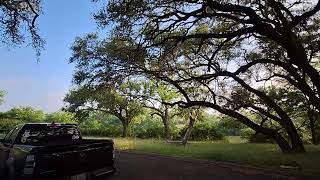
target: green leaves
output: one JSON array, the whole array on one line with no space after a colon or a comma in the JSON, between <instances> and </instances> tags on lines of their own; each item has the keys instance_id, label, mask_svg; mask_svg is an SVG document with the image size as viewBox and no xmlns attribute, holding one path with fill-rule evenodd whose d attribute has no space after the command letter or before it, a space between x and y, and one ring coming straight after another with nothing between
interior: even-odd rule
<instances>
[{"instance_id":1,"label":"green leaves","mask_svg":"<svg viewBox=\"0 0 320 180\"><path fill-rule=\"evenodd\" d=\"M311 102L320 109L319 101L320 77L316 65L319 60L318 55L320 49L315 46L319 35L314 25L318 23L319 15L302 19L299 14L309 15L308 9L303 9L302 4L292 4L288 1L271 1L267 3L258 1L193 1L139 0L127 1L115 0L110 2L97 13L96 18L101 24L113 23L113 27L108 39L100 39L93 35L89 35L81 39L76 40L73 52L72 62L76 64L75 82L79 86L85 85L94 89L97 94L94 103L97 107L109 110L111 104L115 104L120 108L124 103L128 109L135 99L154 106L153 110L157 111L162 108L165 101L187 107L205 106L238 119L245 124L272 137L279 137L278 141L285 152L290 152L290 144L276 131L282 128L286 130L292 141L297 142L296 152L304 152L301 141L296 135L296 128L291 125L293 118L293 109L299 109L301 102L300 95L282 92L278 89L274 90L270 87L274 82L281 87L286 82L300 91L310 99L317 99ZM277 125L276 129L263 123L265 119ZM262 120L258 122L252 114L258 114ZM291 102L283 97L298 99Z\"/></svg>"},{"instance_id":2,"label":"green leaves","mask_svg":"<svg viewBox=\"0 0 320 180\"><path fill-rule=\"evenodd\" d=\"M43 122L46 118L46 117L43 111L39 110L36 110L30 107L21 107L17 108L13 108L7 112L5 114L6 118L13 119L22 120L20 121L27 122Z\"/></svg>"},{"instance_id":3,"label":"green leaves","mask_svg":"<svg viewBox=\"0 0 320 180\"><path fill-rule=\"evenodd\" d=\"M41 52L44 48L45 41L41 38L38 32L37 19L41 13L41 0L16 1L14 0L7 0L5 1L1 1L0 6L0 39L2 43L17 45L18 44L31 44L36 51L36 55L39 57Z\"/></svg>"},{"instance_id":4,"label":"green leaves","mask_svg":"<svg viewBox=\"0 0 320 180\"><path fill-rule=\"evenodd\" d=\"M74 114L69 112L56 112L46 115L46 120L49 122L66 123L77 123L77 121Z\"/></svg>"},{"instance_id":5,"label":"green leaves","mask_svg":"<svg viewBox=\"0 0 320 180\"><path fill-rule=\"evenodd\" d=\"M4 101L5 92L1 90L0 91L0 106Z\"/></svg>"}]
</instances>

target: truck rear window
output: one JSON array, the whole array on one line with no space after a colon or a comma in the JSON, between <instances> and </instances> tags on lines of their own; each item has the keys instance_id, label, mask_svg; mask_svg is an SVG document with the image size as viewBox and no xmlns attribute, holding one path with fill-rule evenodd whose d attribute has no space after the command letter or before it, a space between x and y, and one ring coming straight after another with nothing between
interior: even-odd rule
<instances>
[{"instance_id":1,"label":"truck rear window","mask_svg":"<svg viewBox=\"0 0 320 180\"><path fill-rule=\"evenodd\" d=\"M80 136L78 128L76 125L58 125L43 124L39 125L29 125L24 128L23 128L22 132L18 138L19 143L24 144L36 145L47 144L53 143L70 141L77 140L81 137Z\"/></svg>"}]
</instances>

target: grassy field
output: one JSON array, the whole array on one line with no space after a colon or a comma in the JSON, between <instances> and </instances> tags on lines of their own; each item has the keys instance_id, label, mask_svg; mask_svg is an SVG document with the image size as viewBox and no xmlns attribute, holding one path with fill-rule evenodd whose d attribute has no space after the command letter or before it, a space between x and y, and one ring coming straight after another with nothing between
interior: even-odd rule
<instances>
[{"instance_id":1,"label":"grassy field","mask_svg":"<svg viewBox=\"0 0 320 180\"><path fill-rule=\"evenodd\" d=\"M230 162L234 163L264 167L278 168L282 165L296 167L305 174L320 175L320 146L306 145L307 153L303 154L285 154L281 153L277 145L273 144L265 144L243 143L239 140L238 141L233 136L232 143L228 143L227 141L207 142L192 142L185 147L177 144L167 143L163 141L157 140L126 139L118 138L114 139L117 150L127 150L145 153L151 153L194 159L199 159L223 162Z\"/></svg>"}]
</instances>

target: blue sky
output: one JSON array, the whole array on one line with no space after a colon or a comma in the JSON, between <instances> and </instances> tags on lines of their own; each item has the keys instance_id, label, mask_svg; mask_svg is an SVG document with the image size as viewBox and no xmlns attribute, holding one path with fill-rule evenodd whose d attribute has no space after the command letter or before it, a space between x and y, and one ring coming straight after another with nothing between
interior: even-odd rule
<instances>
[{"instance_id":1,"label":"blue sky","mask_svg":"<svg viewBox=\"0 0 320 180\"><path fill-rule=\"evenodd\" d=\"M0 43L0 89L6 91L5 103L0 106L0 111L6 111L13 107L28 106L43 110L47 113L57 111L64 105L62 100L64 96L72 86L71 79L72 81L73 65L67 63L71 53L70 48L76 36L82 36L90 32L94 32L98 31L96 24L92 18L92 14L98 7L98 5L87 0L45 0L43 3L43 14L38 19L40 33L46 41L45 51L43 51L39 62L37 62L34 50L30 47L26 47L22 45L18 47L9 47Z\"/></svg>"}]
</instances>

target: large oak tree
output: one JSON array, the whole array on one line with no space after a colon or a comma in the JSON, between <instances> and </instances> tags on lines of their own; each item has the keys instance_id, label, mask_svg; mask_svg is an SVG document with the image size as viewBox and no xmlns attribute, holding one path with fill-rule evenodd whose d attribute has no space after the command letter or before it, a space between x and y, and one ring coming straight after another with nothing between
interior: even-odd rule
<instances>
[{"instance_id":1,"label":"large oak tree","mask_svg":"<svg viewBox=\"0 0 320 180\"><path fill-rule=\"evenodd\" d=\"M112 87L98 87L83 85L84 86L79 86L75 89L71 90L66 96L63 100L67 103L63 110L70 112L75 113L77 118L86 118L90 113L95 111L113 115L117 117L121 121L122 127L122 137L127 137L128 133L128 125L132 122L133 118L137 116L142 112L142 108L140 104L136 101L118 92Z\"/></svg>"},{"instance_id":2,"label":"large oak tree","mask_svg":"<svg viewBox=\"0 0 320 180\"><path fill-rule=\"evenodd\" d=\"M110 46L106 46L106 41L100 41L95 37L87 37L75 45L73 58L78 60L79 64L84 64L93 60L99 60L109 67L108 72L109 78L146 76L159 79L175 88L184 97L171 105L178 104L185 107L202 106L212 108L219 112L233 117L251 128L272 138L276 141L283 152L305 152L304 146L291 117L278 102L266 93L264 89L274 82L285 81L305 95L312 106L318 111L320 110L319 92L320 88L319 61L319 20L320 1L312 1L238 0L213 1L203 0L173 1L169 0L112 0L96 14L95 18L102 27L109 23L113 24L113 38L110 57ZM287 138L274 129L255 122L245 115L246 111L259 113L263 116L275 122L285 130Z\"/></svg>"}]
</instances>

